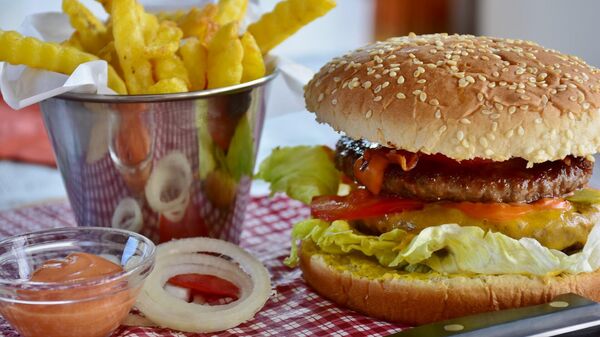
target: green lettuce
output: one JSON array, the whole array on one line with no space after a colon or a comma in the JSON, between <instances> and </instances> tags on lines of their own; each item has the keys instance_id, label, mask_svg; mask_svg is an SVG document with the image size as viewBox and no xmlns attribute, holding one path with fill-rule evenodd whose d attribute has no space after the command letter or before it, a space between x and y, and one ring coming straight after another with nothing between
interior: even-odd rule
<instances>
[{"instance_id":1,"label":"green lettuce","mask_svg":"<svg viewBox=\"0 0 600 337\"><path fill-rule=\"evenodd\" d=\"M270 156L261 163L256 177L269 183L272 194L276 192L284 192L290 197L309 205L314 196L325 195L336 195L340 182L340 173L335 167L332 159L326 149L321 146L296 146L294 147L286 147L274 149Z\"/></svg>"},{"instance_id":2,"label":"green lettuce","mask_svg":"<svg viewBox=\"0 0 600 337\"><path fill-rule=\"evenodd\" d=\"M516 274L545 276L563 273L572 273L591 272L600 268L600 226L595 225L583 249L577 253L568 255L558 250L546 248L537 241L530 238L513 239L501 233L485 231L478 227L448 224L426 228L413 238L408 245L404 244L409 234L401 230L396 229L378 236L362 234L352 229L348 222L340 220L329 223L315 218L299 222L292 231L293 242L292 249L286 263L292 266L297 263L298 258L295 240L312 240L324 253L337 254L360 253L374 258L385 267L409 269L423 265L438 273L455 274L471 273L482 274Z\"/></svg>"}]
</instances>

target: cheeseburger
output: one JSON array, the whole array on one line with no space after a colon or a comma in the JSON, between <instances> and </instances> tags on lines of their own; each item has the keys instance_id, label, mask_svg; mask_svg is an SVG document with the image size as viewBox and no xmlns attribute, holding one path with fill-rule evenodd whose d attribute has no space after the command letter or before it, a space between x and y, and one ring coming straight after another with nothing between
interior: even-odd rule
<instances>
[{"instance_id":1,"label":"cheeseburger","mask_svg":"<svg viewBox=\"0 0 600 337\"><path fill-rule=\"evenodd\" d=\"M364 314L391 321L420 324L476 313L549 302L556 295L573 292L600 301L600 193L586 187L593 171L594 155L600 147L600 71L574 56L566 55L528 41L459 35L413 35L371 44L327 63L305 87L306 106L317 118L343 134L334 151L324 147L277 148L261 165L259 177L271 183L272 191L281 191L310 205L312 217L295 225L292 231L293 243L288 265L300 264L305 281L321 295Z\"/></svg>"}]
</instances>

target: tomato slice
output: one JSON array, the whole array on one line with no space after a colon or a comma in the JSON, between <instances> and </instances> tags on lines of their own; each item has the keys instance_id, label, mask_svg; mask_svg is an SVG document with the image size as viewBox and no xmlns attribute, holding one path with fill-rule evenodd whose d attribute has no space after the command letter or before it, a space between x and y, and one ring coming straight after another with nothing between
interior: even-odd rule
<instances>
[{"instance_id":1,"label":"tomato slice","mask_svg":"<svg viewBox=\"0 0 600 337\"><path fill-rule=\"evenodd\" d=\"M351 220L360 219L392 213L397 213L409 210L415 210L423 208L424 203L416 200L404 199L392 197L378 196L372 194L365 190L360 189L352 191L348 196L320 196L313 198L311 205L311 214L314 218L318 218L327 221L342 220Z\"/></svg>"},{"instance_id":2,"label":"tomato slice","mask_svg":"<svg viewBox=\"0 0 600 337\"><path fill-rule=\"evenodd\" d=\"M449 203L446 206L458 209L470 217L477 219L486 219L492 221L504 221L516 219L529 213L537 211L566 209L570 208L570 203L564 199L558 198L545 198L530 204L502 203L481 203L471 202Z\"/></svg>"},{"instance_id":3,"label":"tomato slice","mask_svg":"<svg viewBox=\"0 0 600 337\"><path fill-rule=\"evenodd\" d=\"M213 275L199 274L182 274L170 278L168 281L172 285L190 289L193 295L201 295L206 298L211 299L230 297L236 300L239 298L239 288L234 284L229 281Z\"/></svg>"}]
</instances>

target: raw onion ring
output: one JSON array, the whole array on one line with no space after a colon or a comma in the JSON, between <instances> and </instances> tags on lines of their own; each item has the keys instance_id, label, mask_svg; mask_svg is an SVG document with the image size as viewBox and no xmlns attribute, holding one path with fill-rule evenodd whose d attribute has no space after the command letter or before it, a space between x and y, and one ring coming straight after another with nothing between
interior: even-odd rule
<instances>
[{"instance_id":1,"label":"raw onion ring","mask_svg":"<svg viewBox=\"0 0 600 337\"><path fill-rule=\"evenodd\" d=\"M129 230L134 232L138 232L141 230L143 221L141 209L138 203L134 198L126 197L121 200L115 210L112 217L111 226L114 228L119 228Z\"/></svg>"},{"instance_id":2,"label":"raw onion ring","mask_svg":"<svg viewBox=\"0 0 600 337\"><path fill-rule=\"evenodd\" d=\"M136 304L137 308L149 319L161 326L189 332L213 332L225 330L236 326L252 318L265 304L271 294L270 276L263 264L243 249L231 243L220 240L202 237L177 240L158 245L155 268L146 280ZM239 299L230 303L212 306L186 302L171 295L163 289L170 277L187 273L209 274L223 278L237 285L240 289ZM215 253L229 257L232 261L216 256L201 253Z\"/></svg>"},{"instance_id":3,"label":"raw onion ring","mask_svg":"<svg viewBox=\"0 0 600 337\"><path fill-rule=\"evenodd\" d=\"M178 222L183 218L190 199L189 193L193 178L190 164L186 156L178 151L170 153L159 160L152 172L145 188L145 193L148 203L153 210L164 215L169 220L173 222ZM171 191L175 191L177 195L170 197L168 201L163 201L163 194Z\"/></svg>"}]
</instances>

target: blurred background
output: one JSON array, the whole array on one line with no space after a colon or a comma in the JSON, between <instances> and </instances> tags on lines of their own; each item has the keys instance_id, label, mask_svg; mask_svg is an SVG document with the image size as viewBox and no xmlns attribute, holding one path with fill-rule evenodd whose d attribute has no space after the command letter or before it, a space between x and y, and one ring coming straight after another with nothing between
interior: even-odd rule
<instances>
[{"instance_id":1,"label":"blurred background","mask_svg":"<svg viewBox=\"0 0 600 337\"><path fill-rule=\"evenodd\" d=\"M338 6L331 13L306 27L275 50L275 53L314 70L335 56L356 48L372 41L414 32L418 34L441 32L485 35L533 40L543 45L566 53L578 55L592 65L600 66L600 44L595 43L596 35L595 19L600 9L600 1L592 0L412 0L338 0ZM13 111L2 103L0 107L0 210L57 198L65 198L65 192L58 172L53 166L53 157L36 107L22 111ZM334 143L338 137L329 127L316 124L312 115L302 111L269 111L271 117L266 121L258 161L265 157L275 145ZM45 11L60 11L61 0L0 0L0 28L4 30L17 29L28 14ZM258 13L271 9L278 0L256 0L254 10ZM90 0L80 0L101 17L105 15L97 2ZM163 8L174 2L148 0L141 3L156 8ZM179 0L178 6L188 7L203 1ZM265 193L264 186L256 184L253 193ZM272 94L277 95L275 86Z\"/></svg>"}]
</instances>

